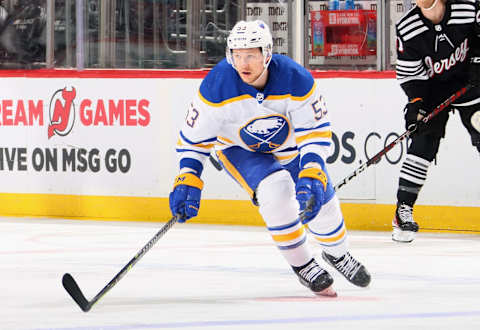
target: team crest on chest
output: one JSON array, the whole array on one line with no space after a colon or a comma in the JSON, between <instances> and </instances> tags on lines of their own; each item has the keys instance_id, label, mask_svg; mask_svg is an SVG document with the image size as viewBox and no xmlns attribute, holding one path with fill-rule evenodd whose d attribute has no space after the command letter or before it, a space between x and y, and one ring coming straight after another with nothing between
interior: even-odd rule
<instances>
[{"instance_id":1,"label":"team crest on chest","mask_svg":"<svg viewBox=\"0 0 480 330\"><path fill-rule=\"evenodd\" d=\"M286 117L276 114L278 115L269 115L251 120L240 129L239 135L242 140L252 151L266 153L272 152L284 144L289 136L290 126Z\"/></svg>"}]
</instances>

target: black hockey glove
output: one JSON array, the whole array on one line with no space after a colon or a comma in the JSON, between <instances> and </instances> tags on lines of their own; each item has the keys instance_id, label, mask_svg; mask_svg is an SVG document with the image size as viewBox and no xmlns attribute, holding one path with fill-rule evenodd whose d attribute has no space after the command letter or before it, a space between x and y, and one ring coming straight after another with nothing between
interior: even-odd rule
<instances>
[{"instance_id":1,"label":"black hockey glove","mask_svg":"<svg viewBox=\"0 0 480 330\"><path fill-rule=\"evenodd\" d=\"M480 86L480 57L471 57L470 60L470 65L468 69L469 79L469 83L474 86L476 87Z\"/></svg>"},{"instance_id":2,"label":"black hockey glove","mask_svg":"<svg viewBox=\"0 0 480 330\"><path fill-rule=\"evenodd\" d=\"M407 130L415 131L416 133L420 133L424 128L425 124L420 120L418 114L424 117L428 114L424 106L422 98L415 98L406 105L404 109L404 115L406 124L405 126Z\"/></svg>"}]
</instances>

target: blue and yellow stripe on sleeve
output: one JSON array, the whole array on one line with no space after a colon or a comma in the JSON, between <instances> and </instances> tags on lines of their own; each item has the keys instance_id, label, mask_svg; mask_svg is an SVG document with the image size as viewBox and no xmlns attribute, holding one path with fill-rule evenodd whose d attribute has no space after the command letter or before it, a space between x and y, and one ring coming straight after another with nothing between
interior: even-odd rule
<instances>
[{"instance_id":1,"label":"blue and yellow stripe on sleeve","mask_svg":"<svg viewBox=\"0 0 480 330\"><path fill-rule=\"evenodd\" d=\"M190 139L186 138L182 131L177 142L176 150L180 157L180 171L183 172L187 171L191 171L195 172L199 177L203 170L203 164L205 159L209 156L212 149L216 141L216 138L211 138L205 139L201 141L191 141Z\"/></svg>"},{"instance_id":2,"label":"blue and yellow stripe on sleeve","mask_svg":"<svg viewBox=\"0 0 480 330\"><path fill-rule=\"evenodd\" d=\"M298 128L294 129L296 142L299 150L308 145L331 146L332 133L331 128L330 122L326 122L311 128Z\"/></svg>"}]
</instances>

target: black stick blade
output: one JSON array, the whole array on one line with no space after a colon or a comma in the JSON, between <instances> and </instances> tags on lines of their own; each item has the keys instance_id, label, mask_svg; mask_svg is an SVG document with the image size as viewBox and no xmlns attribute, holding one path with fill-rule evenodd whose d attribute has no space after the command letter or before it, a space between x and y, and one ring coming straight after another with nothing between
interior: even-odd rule
<instances>
[{"instance_id":1,"label":"black stick blade","mask_svg":"<svg viewBox=\"0 0 480 330\"><path fill-rule=\"evenodd\" d=\"M62 283L64 287L69 294L84 312L88 312L90 310L91 306L91 305L87 300L81 291L79 287L74 279L69 273L65 273L62 279Z\"/></svg>"}]
</instances>

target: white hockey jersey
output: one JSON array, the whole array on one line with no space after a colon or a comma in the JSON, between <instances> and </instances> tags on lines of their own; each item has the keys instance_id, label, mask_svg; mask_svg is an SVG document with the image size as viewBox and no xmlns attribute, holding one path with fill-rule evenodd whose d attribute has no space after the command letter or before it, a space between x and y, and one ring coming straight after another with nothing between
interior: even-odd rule
<instances>
[{"instance_id":1,"label":"white hockey jersey","mask_svg":"<svg viewBox=\"0 0 480 330\"><path fill-rule=\"evenodd\" d=\"M324 168L326 158L330 153L332 134L324 98L320 93L312 76L307 70L288 57L274 54L268 69L269 73L268 81L263 90L259 90L243 82L233 67L224 59L212 69L202 82L198 92L191 103L182 128L176 149L180 157L180 168L182 172L188 171L201 175L203 164L213 148L223 149L232 146L239 146L252 152L273 153L281 164L286 164L298 155L315 154L314 159L307 157L311 161L319 161Z\"/></svg>"}]
</instances>

